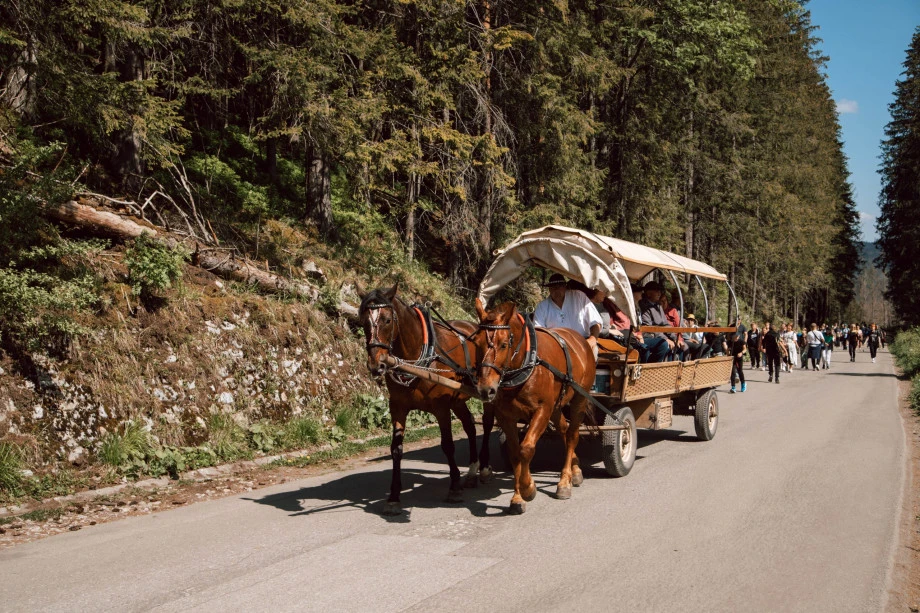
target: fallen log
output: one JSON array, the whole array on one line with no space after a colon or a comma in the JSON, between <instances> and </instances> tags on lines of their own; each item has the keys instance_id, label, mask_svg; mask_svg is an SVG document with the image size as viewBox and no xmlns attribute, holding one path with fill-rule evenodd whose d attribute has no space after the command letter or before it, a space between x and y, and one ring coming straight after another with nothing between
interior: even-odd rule
<instances>
[{"instance_id":1,"label":"fallen log","mask_svg":"<svg viewBox=\"0 0 920 613\"><path fill-rule=\"evenodd\" d=\"M161 229L149 224L140 223L123 216L74 201L70 201L61 204L44 206L44 211L48 217L66 224L77 227L92 234L124 241L136 238L146 233L172 248L184 245L183 241ZM261 269L226 252L217 252L207 249L202 249L196 244L194 255L197 265L223 278L255 286L264 291L275 293L289 293L300 296L314 303L320 298L320 291L308 283L288 279ZM336 308L341 314L354 319L358 317L358 309L344 301L340 300Z\"/></svg>"}]
</instances>

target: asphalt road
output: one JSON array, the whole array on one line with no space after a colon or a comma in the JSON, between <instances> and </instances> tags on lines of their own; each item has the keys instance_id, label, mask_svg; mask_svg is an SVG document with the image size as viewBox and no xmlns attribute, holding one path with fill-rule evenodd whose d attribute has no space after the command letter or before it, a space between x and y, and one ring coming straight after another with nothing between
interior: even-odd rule
<instances>
[{"instance_id":1,"label":"asphalt road","mask_svg":"<svg viewBox=\"0 0 920 613\"><path fill-rule=\"evenodd\" d=\"M378 514L389 482L389 461L385 457L360 470L331 474L156 514L92 527L0 551L0 610L7 611L559 611L878 611L884 606L905 472L905 450L890 356L883 352L875 365L862 353L853 365L838 351L831 371L786 373L780 385L766 383L766 372L746 370L749 382L746 394L720 394L721 421L714 441L696 442L690 417L675 417L673 429L658 433L640 431L639 456L630 476L620 479L607 478L594 445L581 447L586 479L567 502L552 499L562 449L551 441L541 442L535 464L539 493L522 517L505 515L512 485L506 473L468 493L464 505L446 504L447 476L438 447L409 452L404 469L406 515L389 519Z\"/></svg>"}]
</instances>

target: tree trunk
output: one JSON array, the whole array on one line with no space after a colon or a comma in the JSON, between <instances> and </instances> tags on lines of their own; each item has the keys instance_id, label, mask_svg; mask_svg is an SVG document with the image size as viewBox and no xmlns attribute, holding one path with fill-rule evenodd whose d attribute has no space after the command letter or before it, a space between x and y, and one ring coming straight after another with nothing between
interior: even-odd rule
<instances>
[{"instance_id":1,"label":"tree trunk","mask_svg":"<svg viewBox=\"0 0 920 613\"><path fill-rule=\"evenodd\" d=\"M141 156L142 138L134 123L127 128L120 131L115 135L117 150L115 165L116 172L123 184L139 181L144 169ZM144 81L145 71L145 63L143 54L140 49L128 45L123 51L121 61L116 61L121 82ZM135 109L135 113L142 114L141 109Z\"/></svg>"},{"instance_id":2,"label":"tree trunk","mask_svg":"<svg viewBox=\"0 0 920 613\"><path fill-rule=\"evenodd\" d=\"M35 78L32 74L37 64L37 56L31 38L25 49L21 51L15 63L5 72L2 84L2 99L6 106L26 119L31 118L34 112L37 91Z\"/></svg>"},{"instance_id":3,"label":"tree trunk","mask_svg":"<svg viewBox=\"0 0 920 613\"><path fill-rule=\"evenodd\" d=\"M266 165L268 174L272 185L277 187L278 180L277 157L277 138L272 137L266 140Z\"/></svg>"},{"instance_id":4,"label":"tree trunk","mask_svg":"<svg viewBox=\"0 0 920 613\"><path fill-rule=\"evenodd\" d=\"M308 171L306 177L306 211L305 220L314 222L322 235L327 236L332 236L336 235L332 214L331 190L330 171L326 155L315 147L309 146L307 154L307 161Z\"/></svg>"},{"instance_id":5,"label":"tree trunk","mask_svg":"<svg viewBox=\"0 0 920 613\"><path fill-rule=\"evenodd\" d=\"M414 261L414 256L415 236L417 220L416 219L416 206L418 195L418 178L415 172L409 174L408 189L408 211L406 225L407 258L409 262Z\"/></svg>"}]
</instances>

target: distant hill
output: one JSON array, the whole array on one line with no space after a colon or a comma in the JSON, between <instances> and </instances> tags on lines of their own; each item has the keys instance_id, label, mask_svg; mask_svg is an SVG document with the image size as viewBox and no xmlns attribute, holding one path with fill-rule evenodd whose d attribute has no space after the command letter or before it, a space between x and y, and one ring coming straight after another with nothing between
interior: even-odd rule
<instances>
[{"instance_id":1,"label":"distant hill","mask_svg":"<svg viewBox=\"0 0 920 613\"><path fill-rule=\"evenodd\" d=\"M859 250L860 256L863 262L863 266L876 267L875 260L881 252L876 242L861 242L859 245Z\"/></svg>"}]
</instances>

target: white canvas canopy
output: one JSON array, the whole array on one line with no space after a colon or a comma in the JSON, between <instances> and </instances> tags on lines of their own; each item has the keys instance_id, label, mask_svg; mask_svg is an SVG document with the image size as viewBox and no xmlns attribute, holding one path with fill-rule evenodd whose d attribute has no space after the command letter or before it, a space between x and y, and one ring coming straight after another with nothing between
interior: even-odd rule
<instances>
[{"instance_id":1,"label":"white canvas canopy","mask_svg":"<svg viewBox=\"0 0 920 613\"><path fill-rule=\"evenodd\" d=\"M485 305L503 287L518 277L530 266L540 266L581 282L589 288L604 290L627 313L634 324L638 324L629 281L638 281L654 270L661 269L725 281L727 277L707 264L676 254L622 240L561 226L547 226L542 228L523 233L503 249L497 251L497 256L480 284L479 297Z\"/></svg>"}]
</instances>

